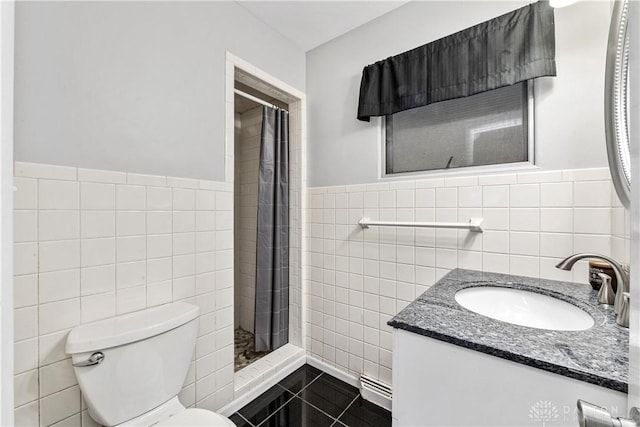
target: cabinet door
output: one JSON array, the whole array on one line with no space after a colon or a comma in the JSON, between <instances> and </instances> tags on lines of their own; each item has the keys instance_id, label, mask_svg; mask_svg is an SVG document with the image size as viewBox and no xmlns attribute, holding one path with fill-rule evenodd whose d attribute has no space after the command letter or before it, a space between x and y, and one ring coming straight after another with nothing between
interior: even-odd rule
<instances>
[{"instance_id":1,"label":"cabinet door","mask_svg":"<svg viewBox=\"0 0 640 427\"><path fill-rule=\"evenodd\" d=\"M424 426L539 426L543 423L555 426L577 426L576 401L580 398L606 406L614 416L623 417L627 415L627 395L623 393L469 349L402 330L395 329L394 333L393 374L393 422L395 426L419 425Z\"/></svg>"}]
</instances>

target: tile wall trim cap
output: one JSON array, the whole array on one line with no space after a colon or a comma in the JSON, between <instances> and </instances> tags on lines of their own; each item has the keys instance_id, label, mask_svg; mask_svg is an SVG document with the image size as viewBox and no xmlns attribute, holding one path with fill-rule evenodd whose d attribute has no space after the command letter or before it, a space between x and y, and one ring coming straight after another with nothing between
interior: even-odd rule
<instances>
[{"instance_id":1,"label":"tile wall trim cap","mask_svg":"<svg viewBox=\"0 0 640 427\"><path fill-rule=\"evenodd\" d=\"M77 170L75 167L25 162L16 161L14 164L14 175L18 177L25 177L62 180L77 180Z\"/></svg>"},{"instance_id":2,"label":"tile wall trim cap","mask_svg":"<svg viewBox=\"0 0 640 427\"><path fill-rule=\"evenodd\" d=\"M606 167L602 168L594 168L576 169L562 170L562 181L593 181L610 180L611 178L609 169Z\"/></svg>"},{"instance_id":3,"label":"tile wall trim cap","mask_svg":"<svg viewBox=\"0 0 640 427\"><path fill-rule=\"evenodd\" d=\"M170 177L166 177L168 187L180 188L191 189L200 189L200 181L196 179Z\"/></svg>"},{"instance_id":4,"label":"tile wall trim cap","mask_svg":"<svg viewBox=\"0 0 640 427\"><path fill-rule=\"evenodd\" d=\"M115 184L124 184L148 186L181 188L223 191L233 191L233 186L231 182L179 177L144 174L100 169L82 168L49 164L14 161L14 177L23 178L57 180Z\"/></svg>"},{"instance_id":5,"label":"tile wall trim cap","mask_svg":"<svg viewBox=\"0 0 640 427\"><path fill-rule=\"evenodd\" d=\"M167 186L167 181L166 176L162 176L141 174L131 173L127 173L127 184L143 185L152 186Z\"/></svg>"},{"instance_id":6,"label":"tile wall trim cap","mask_svg":"<svg viewBox=\"0 0 640 427\"><path fill-rule=\"evenodd\" d=\"M105 170L78 168L78 180L84 182L108 183L115 184L125 184L127 180L127 174L124 172Z\"/></svg>"},{"instance_id":7,"label":"tile wall trim cap","mask_svg":"<svg viewBox=\"0 0 640 427\"><path fill-rule=\"evenodd\" d=\"M550 171L541 171L529 172L517 173L517 178L518 184L535 183L542 183L557 182L561 181L561 175L562 175L560 170L552 170Z\"/></svg>"}]
</instances>

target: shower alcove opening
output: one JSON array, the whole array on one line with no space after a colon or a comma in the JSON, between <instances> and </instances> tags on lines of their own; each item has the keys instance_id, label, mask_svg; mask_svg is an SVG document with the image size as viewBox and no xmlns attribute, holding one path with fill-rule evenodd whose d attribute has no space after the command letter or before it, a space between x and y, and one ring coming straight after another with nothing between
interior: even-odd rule
<instances>
[{"instance_id":1,"label":"shower alcove opening","mask_svg":"<svg viewBox=\"0 0 640 427\"><path fill-rule=\"evenodd\" d=\"M287 105L268 95L236 81L234 85L235 92L234 99L234 260L234 369L238 371L269 353L271 349L257 350L255 344L256 308L256 280L258 217L258 198L261 139L261 133L263 122L263 105L260 100L281 109L287 110Z\"/></svg>"},{"instance_id":2,"label":"shower alcove opening","mask_svg":"<svg viewBox=\"0 0 640 427\"><path fill-rule=\"evenodd\" d=\"M304 140L303 133L304 94L229 53L227 57L227 136L226 181L233 182L234 196L234 333L235 337L234 360L235 371L234 387L236 399L267 386L273 379L290 370L291 366L304 358L302 306L303 302L302 280L303 256L302 243L304 186L302 169ZM288 316L283 316L285 327L288 322L288 333L281 334L284 344L270 351L258 351L254 348L256 320L256 263L258 227L258 193L263 107L264 103L288 111L289 130L288 135L288 228L288 254L285 246L285 256L288 261L288 297ZM258 327L262 327L260 313Z\"/></svg>"}]
</instances>

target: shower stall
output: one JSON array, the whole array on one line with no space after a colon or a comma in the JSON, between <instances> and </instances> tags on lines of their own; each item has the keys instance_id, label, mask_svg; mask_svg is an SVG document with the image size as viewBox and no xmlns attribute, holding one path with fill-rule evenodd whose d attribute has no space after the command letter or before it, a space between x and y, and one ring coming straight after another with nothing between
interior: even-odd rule
<instances>
[{"instance_id":1,"label":"shower stall","mask_svg":"<svg viewBox=\"0 0 640 427\"><path fill-rule=\"evenodd\" d=\"M285 104L238 82L235 84L234 109L234 241L234 297L235 371L239 370L288 342L289 330L289 215L288 114Z\"/></svg>"}]
</instances>

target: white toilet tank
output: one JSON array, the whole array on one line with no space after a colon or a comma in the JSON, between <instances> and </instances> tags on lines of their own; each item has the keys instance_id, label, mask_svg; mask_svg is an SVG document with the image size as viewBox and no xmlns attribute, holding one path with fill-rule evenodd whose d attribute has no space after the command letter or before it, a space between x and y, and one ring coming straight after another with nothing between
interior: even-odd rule
<instances>
[{"instance_id":1,"label":"white toilet tank","mask_svg":"<svg viewBox=\"0 0 640 427\"><path fill-rule=\"evenodd\" d=\"M96 421L107 426L114 426L146 413L173 398L181 391L192 357L197 336L199 310L197 306L183 302L179 302L78 326L69 333L66 344L66 352L71 355L74 365L88 361L93 354L99 352L104 356L99 364L81 367L73 366L91 417ZM94 355L93 360L101 359L99 355Z\"/></svg>"}]
</instances>

